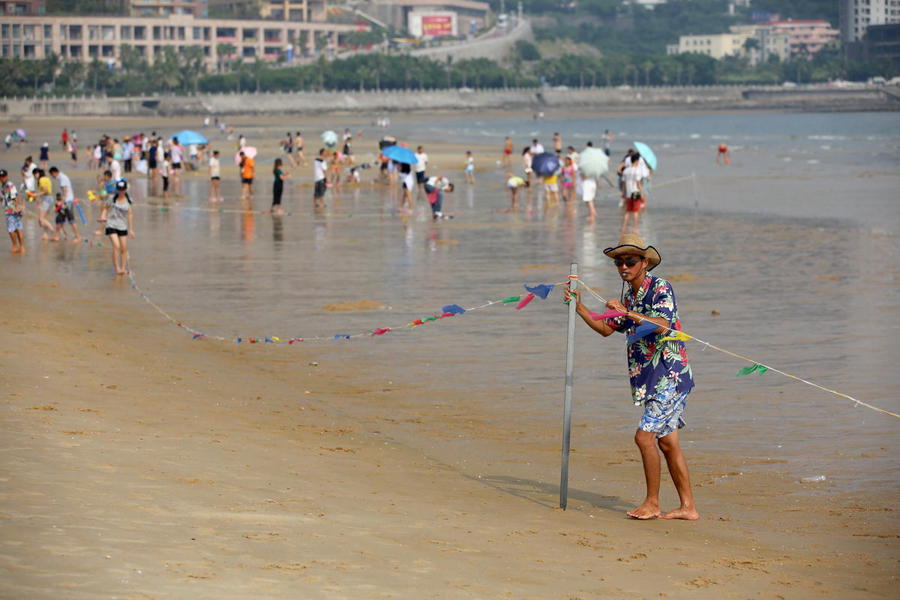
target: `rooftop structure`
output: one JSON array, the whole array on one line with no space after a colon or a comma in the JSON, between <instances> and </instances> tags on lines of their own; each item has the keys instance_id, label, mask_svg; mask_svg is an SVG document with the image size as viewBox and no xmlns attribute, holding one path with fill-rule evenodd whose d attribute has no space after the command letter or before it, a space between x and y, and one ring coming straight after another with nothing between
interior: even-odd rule
<instances>
[{"instance_id":1,"label":"rooftop structure","mask_svg":"<svg viewBox=\"0 0 900 600\"><path fill-rule=\"evenodd\" d=\"M149 17L166 17L170 15L192 15L199 18L204 18L208 16L208 0L125 0L128 5L128 12L130 16Z\"/></svg>"},{"instance_id":2,"label":"rooftop structure","mask_svg":"<svg viewBox=\"0 0 900 600\"><path fill-rule=\"evenodd\" d=\"M328 0L209 0L210 6L227 9L236 15L258 8L260 16L265 19L306 22L317 21L326 21L328 12Z\"/></svg>"},{"instance_id":3,"label":"rooftop structure","mask_svg":"<svg viewBox=\"0 0 900 600\"><path fill-rule=\"evenodd\" d=\"M37 16L44 15L46 10L46 0L0 0L0 16Z\"/></svg>"}]
</instances>

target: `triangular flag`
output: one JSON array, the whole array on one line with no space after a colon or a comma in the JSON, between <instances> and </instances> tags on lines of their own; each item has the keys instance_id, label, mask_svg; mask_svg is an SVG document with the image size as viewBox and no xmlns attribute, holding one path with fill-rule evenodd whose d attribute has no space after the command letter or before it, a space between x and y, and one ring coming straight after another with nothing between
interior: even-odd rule
<instances>
[{"instance_id":1,"label":"triangular flag","mask_svg":"<svg viewBox=\"0 0 900 600\"><path fill-rule=\"evenodd\" d=\"M449 312L445 312L438 318L441 319L454 316L454 313Z\"/></svg>"},{"instance_id":2,"label":"triangular flag","mask_svg":"<svg viewBox=\"0 0 900 600\"><path fill-rule=\"evenodd\" d=\"M627 313L611 309L610 309L602 313L590 313L591 318L596 321L603 320L625 316Z\"/></svg>"},{"instance_id":3,"label":"triangular flag","mask_svg":"<svg viewBox=\"0 0 900 600\"><path fill-rule=\"evenodd\" d=\"M272 339L276 342L280 342L281 340L277 337L273 336Z\"/></svg>"},{"instance_id":4,"label":"triangular flag","mask_svg":"<svg viewBox=\"0 0 900 600\"><path fill-rule=\"evenodd\" d=\"M529 293L520 301L516 308L518 310L520 310L528 305L535 297L535 293Z\"/></svg>"},{"instance_id":5,"label":"triangular flag","mask_svg":"<svg viewBox=\"0 0 900 600\"><path fill-rule=\"evenodd\" d=\"M422 320L420 319L418 319L408 325L411 326L416 326L424 324Z\"/></svg>"},{"instance_id":6,"label":"triangular flag","mask_svg":"<svg viewBox=\"0 0 900 600\"><path fill-rule=\"evenodd\" d=\"M425 322L430 322L438 320L441 317L434 316L433 317L429 317L422 320Z\"/></svg>"},{"instance_id":7,"label":"triangular flag","mask_svg":"<svg viewBox=\"0 0 900 600\"><path fill-rule=\"evenodd\" d=\"M447 305L442 308L443 313L459 314L463 314L467 311L465 309L456 304L450 304L452 305Z\"/></svg>"},{"instance_id":8,"label":"triangular flag","mask_svg":"<svg viewBox=\"0 0 900 600\"><path fill-rule=\"evenodd\" d=\"M392 328L383 328L381 329L377 329L373 332L372 336L377 336L382 335L392 330L390 329Z\"/></svg>"},{"instance_id":9,"label":"triangular flag","mask_svg":"<svg viewBox=\"0 0 900 600\"><path fill-rule=\"evenodd\" d=\"M196 339L204 337L204 334L200 333L195 333L192 339Z\"/></svg>"},{"instance_id":10,"label":"triangular flag","mask_svg":"<svg viewBox=\"0 0 900 600\"><path fill-rule=\"evenodd\" d=\"M242 341L242 338L236 338L236 345L240 345Z\"/></svg>"},{"instance_id":11,"label":"triangular flag","mask_svg":"<svg viewBox=\"0 0 900 600\"><path fill-rule=\"evenodd\" d=\"M628 335L627 338L628 343L633 343L655 332L660 326L651 322L646 322L637 327L633 333Z\"/></svg>"},{"instance_id":12,"label":"triangular flag","mask_svg":"<svg viewBox=\"0 0 900 600\"><path fill-rule=\"evenodd\" d=\"M758 374L763 375L766 371L770 370L766 366L758 364L758 368L757 370Z\"/></svg>"},{"instance_id":13,"label":"triangular flag","mask_svg":"<svg viewBox=\"0 0 900 600\"><path fill-rule=\"evenodd\" d=\"M739 377L751 374L759 369L760 365L754 364L751 366L745 367L740 370L736 373L735 377Z\"/></svg>"},{"instance_id":14,"label":"triangular flag","mask_svg":"<svg viewBox=\"0 0 900 600\"><path fill-rule=\"evenodd\" d=\"M340 339L350 339L350 335L346 334L335 334L334 338L335 340Z\"/></svg>"},{"instance_id":15,"label":"triangular flag","mask_svg":"<svg viewBox=\"0 0 900 600\"><path fill-rule=\"evenodd\" d=\"M693 339L690 335L680 331L677 331L666 337L661 338L660 341L687 341Z\"/></svg>"},{"instance_id":16,"label":"triangular flag","mask_svg":"<svg viewBox=\"0 0 900 600\"><path fill-rule=\"evenodd\" d=\"M535 295L540 297L542 299L546 299L549 294L555 286L553 284L547 285L543 284L534 286L529 286L525 284L525 289L529 292Z\"/></svg>"},{"instance_id":17,"label":"triangular flag","mask_svg":"<svg viewBox=\"0 0 900 600\"><path fill-rule=\"evenodd\" d=\"M506 304L510 303L517 302L521 299L522 295L518 295L516 296L512 296L505 299L501 301L501 303Z\"/></svg>"},{"instance_id":18,"label":"triangular flag","mask_svg":"<svg viewBox=\"0 0 900 600\"><path fill-rule=\"evenodd\" d=\"M273 339L269 337L265 337L264 342L267 343L274 343L274 341Z\"/></svg>"}]
</instances>

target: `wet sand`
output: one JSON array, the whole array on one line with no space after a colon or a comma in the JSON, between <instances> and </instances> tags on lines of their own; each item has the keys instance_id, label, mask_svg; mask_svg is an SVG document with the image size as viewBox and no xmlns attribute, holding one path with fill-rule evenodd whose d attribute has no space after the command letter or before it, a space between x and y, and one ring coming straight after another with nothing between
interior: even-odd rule
<instances>
[{"instance_id":1,"label":"wet sand","mask_svg":"<svg viewBox=\"0 0 900 600\"><path fill-rule=\"evenodd\" d=\"M696 523L628 520L623 513L641 501L643 483L638 452L631 442L636 417L622 399L624 376L620 346L599 351L581 328L569 510L558 510L560 354L533 346L532 335L559 349L560 311L526 331L514 310L486 320L447 324L442 334L284 347L194 341L139 299L125 281L101 275L109 260L98 248L47 248L29 238L29 254L2 260L1 372L6 406L0 426L5 459L0 470L0 595L12 598L524 598L895 598L900 544L897 498L896 424L783 381L729 382L735 364L693 351L699 386L689 409L684 443L703 520ZM401 230L389 221L259 220L251 237L237 244L245 221L139 213L138 278L172 314L226 333L240 323L273 324L311 314L318 329L331 332L340 323L355 331L375 321L395 320L476 286L482 300L520 280L552 280L570 254L531 250L530 239L567 247L582 235L567 220L458 219L435 231L416 221L402 226L415 237L408 255L391 249ZM666 233L667 273L677 286L688 325L734 341L745 319L773 318L744 291L738 300L712 288L705 268L676 254L715 230L716 268L747 271L746 286L764 294L780 289L773 277L749 271L747 254L778 266L793 248L816 277L778 300L780 305L816 308L803 342L820 352L801 366L818 378L836 370L828 352L848 324L843 306L878 316L895 314L896 239L776 222L746 228L737 220L657 214L647 226ZM840 353L861 356L832 384L887 403L871 373L893 380L888 335L867 320L853 325L848 338ZM323 290L265 289L267 270L294 263L321 288L325 274L333 278ZM616 234L616 222L585 231L583 245L572 255L595 282L607 265L595 259L588 233L604 240ZM379 274L429 260L419 291L395 275ZM236 255L253 254L253 278L242 295L223 282L248 273ZM817 244L858 251L845 266L815 252ZM791 344L768 349L784 365L798 362ZM673 508L676 500L667 473L663 473L663 509ZM829 473L824 484L798 484L798 474ZM505 204L501 189L484 198L486 213ZM502 276L478 253L517 267ZM806 405L838 425L807 423ZM459 148L434 148L428 153L453 159ZM469 266L465 286L453 283L461 264ZM187 273L202 292L179 289ZM748 351L760 353L768 342L753 337ZM173 249L172 232L194 232ZM200 251L214 242L220 263ZM520 254L503 259L503 242ZM858 297L860 284L878 293ZM386 210L369 199L366 210ZM709 320L713 308L725 318Z\"/></svg>"}]
</instances>

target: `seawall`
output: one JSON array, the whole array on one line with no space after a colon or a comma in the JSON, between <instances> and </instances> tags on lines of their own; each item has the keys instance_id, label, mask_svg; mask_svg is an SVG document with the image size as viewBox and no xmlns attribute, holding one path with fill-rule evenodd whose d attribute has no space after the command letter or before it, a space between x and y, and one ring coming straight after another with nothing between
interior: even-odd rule
<instances>
[{"instance_id":1,"label":"seawall","mask_svg":"<svg viewBox=\"0 0 900 600\"><path fill-rule=\"evenodd\" d=\"M116 98L101 97L71 98L0 98L0 116L12 119L45 116L104 116L272 114L346 112L378 113L382 112L509 109L532 110L554 109L641 110L649 108L693 108L705 110L734 109L767 109L831 111L900 110L900 96L894 88L871 87L847 89L812 88L808 89L787 89L780 87L708 86L660 87L626 88L521 88L495 89L343 91L229 94Z\"/></svg>"}]
</instances>

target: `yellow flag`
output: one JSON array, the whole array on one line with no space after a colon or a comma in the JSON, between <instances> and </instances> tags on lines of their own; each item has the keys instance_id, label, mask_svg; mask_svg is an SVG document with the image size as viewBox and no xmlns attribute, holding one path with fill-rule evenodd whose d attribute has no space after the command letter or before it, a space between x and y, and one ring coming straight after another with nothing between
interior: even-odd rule
<instances>
[{"instance_id":1,"label":"yellow flag","mask_svg":"<svg viewBox=\"0 0 900 600\"><path fill-rule=\"evenodd\" d=\"M661 338L660 341L687 341L693 339L690 335L680 331L676 331L673 335L666 337Z\"/></svg>"}]
</instances>

